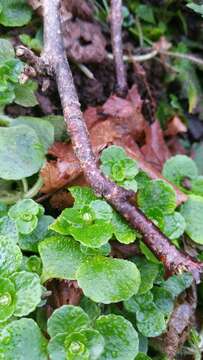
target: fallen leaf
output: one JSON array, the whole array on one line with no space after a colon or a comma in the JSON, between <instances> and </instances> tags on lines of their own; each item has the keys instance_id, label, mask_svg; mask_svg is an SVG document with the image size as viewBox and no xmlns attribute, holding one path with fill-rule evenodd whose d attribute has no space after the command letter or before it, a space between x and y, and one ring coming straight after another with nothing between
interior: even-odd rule
<instances>
[{"instance_id":1,"label":"fallen leaf","mask_svg":"<svg viewBox=\"0 0 203 360\"><path fill-rule=\"evenodd\" d=\"M158 121L156 121L150 126L146 126L145 129L146 138L145 145L141 147L141 151L144 156L145 161L149 162L156 169L161 172L163 165L167 159L171 156L170 152L166 144L164 139L163 132Z\"/></svg>"},{"instance_id":2,"label":"fallen leaf","mask_svg":"<svg viewBox=\"0 0 203 360\"><path fill-rule=\"evenodd\" d=\"M102 107L104 114L113 117L113 121L119 133L124 134L131 134L135 140L139 140L143 133L146 123L142 113L142 108L143 102L140 96L136 84L129 91L126 100L114 95L110 97L107 101Z\"/></svg>"},{"instance_id":3,"label":"fallen leaf","mask_svg":"<svg viewBox=\"0 0 203 360\"><path fill-rule=\"evenodd\" d=\"M175 115L172 119L167 125L167 129L164 131L164 135L167 136L174 136L178 134L187 132L187 128L185 124L183 123L179 117L180 116Z\"/></svg>"}]
</instances>

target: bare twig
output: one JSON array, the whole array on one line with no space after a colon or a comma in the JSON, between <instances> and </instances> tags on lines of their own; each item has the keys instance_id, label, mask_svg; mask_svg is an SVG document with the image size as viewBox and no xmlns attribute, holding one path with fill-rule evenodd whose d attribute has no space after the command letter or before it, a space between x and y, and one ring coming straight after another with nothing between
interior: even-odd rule
<instances>
[{"instance_id":1,"label":"bare twig","mask_svg":"<svg viewBox=\"0 0 203 360\"><path fill-rule=\"evenodd\" d=\"M104 177L100 172L96 165L96 161L91 148L87 130L80 107L80 105L74 84L70 68L65 54L61 32L59 13L58 9L60 0L44 0L44 39L45 49L41 60L43 64L55 74L56 80L64 114L64 119L73 144L74 151L80 162L81 167L87 180L96 193L103 196L133 227L142 233L144 242L155 254L163 263L168 273L175 273L185 271L190 271L197 282L199 280L203 264L199 262L187 255L177 250L150 220L148 220L142 212L129 202L133 193L118 186Z\"/></svg>"},{"instance_id":2,"label":"bare twig","mask_svg":"<svg viewBox=\"0 0 203 360\"><path fill-rule=\"evenodd\" d=\"M143 62L149 60L150 60L155 57L156 57L161 54L164 55L171 57L178 58L183 60L187 60L197 65L202 66L203 66L203 59L198 56L191 54L175 52L171 51L161 50L154 49L153 46L150 51L144 54L134 55L123 55L123 61L126 62ZM108 52L107 57L112 60L114 56L110 52L109 54Z\"/></svg>"},{"instance_id":3,"label":"bare twig","mask_svg":"<svg viewBox=\"0 0 203 360\"><path fill-rule=\"evenodd\" d=\"M115 64L116 75L117 85L117 94L121 96L125 96L127 91L127 84L125 71L123 58L122 39L122 0L111 0L111 34L113 53Z\"/></svg>"}]
</instances>

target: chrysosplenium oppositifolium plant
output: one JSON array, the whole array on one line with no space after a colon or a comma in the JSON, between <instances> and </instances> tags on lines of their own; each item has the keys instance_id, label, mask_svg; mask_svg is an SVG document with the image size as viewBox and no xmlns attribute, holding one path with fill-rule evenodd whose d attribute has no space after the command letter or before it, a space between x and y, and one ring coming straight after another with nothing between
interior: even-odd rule
<instances>
[{"instance_id":1,"label":"chrysosplenium oppositifolium plant","mask_svg":"<svg viewBox=\"0 0 203 360\"><path fill-rule=\"evenodd\" d=\"M64 210L56 219L44 213L44 208L31 199L22 199L9 206L1 203L0 212L0 358L8 360L46 360L114 360L151 359L146 355L148 350L147 339L158 336L165 332L177 297L192 284L192 274L186 273L172 276L165 281L162 264L157 261L142 241L141 234L133 230L129 226L104 199L96 196L90 188L74 186L68 189L74 199L73 206ZM137 190L136 201L141 210L166 234L176 246L181 247L181 240L185 233L196 243L203 243L202 215L203 211L203 202L200 177L194 162L185 156L177 156L170 159L164 165L163 174L170 181L189 194L188 201L177 209L176 202L176 195L172 185L163 180L150 180L146 174L139 170L139 164L128 157L121 147L112 146L104 150L101 156L101 169L106 176L129 189ZM51 294L45 287L51 279L66 280L76 280L83 293L79 306L64 305L54 311L47 321L42 314ZM137 243L142 254L126 260L112 257L112 245L116 241L122 244Z\"/></svg>"}]
</instances>

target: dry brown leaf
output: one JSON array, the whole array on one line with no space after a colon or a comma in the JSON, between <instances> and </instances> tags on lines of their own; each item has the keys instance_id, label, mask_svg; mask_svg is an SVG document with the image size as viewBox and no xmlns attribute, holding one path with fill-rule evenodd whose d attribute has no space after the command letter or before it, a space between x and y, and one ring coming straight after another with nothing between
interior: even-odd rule
<instances>
[{"instance_id":1,"label":"dry brown leaf","mask_svg":"<svg viewBox=\"0 0 203 360\"><path fill-rule=\"evenodd\" d=\"M167 136L174 136L180 133L184 133L187 132L187 128L183 122L181 120L179 116L175 115L172 119L167 125L167 129L164 131L164 135Z\"/></svg>"},{"instance_id":2,"label":"dry brown leaf","mask_svg":"<svg viewBox=\"0 0 203 360\"><path fill-rule=\"evenodd\" d=\"M126 99L119 98L119 97L114 95L109 98L102 108L104 113L105 114L114 118L113 120L119 133L124 134L131 134L135 140L139 140L143 133L145 126L146 122L142 114L142 106L143 102L140 96L136 85L134 85L129 91Z\"/></svg>"},{"instance_id":3,"label":"dry brown leaf","mask_svg":"<svg viewBox=\"0 0 203 360\"><path fill-rule=\"evenodd\" d=\"M171 155L169 150L166 144L163 136L163 132L158 121L155 121L152 125L145 128L146 139L145 144L146 145L142 146L141 151L144 156L145 161L149 162L156 169L161 172L164 163Z\"/></svg>"}]
</instances>

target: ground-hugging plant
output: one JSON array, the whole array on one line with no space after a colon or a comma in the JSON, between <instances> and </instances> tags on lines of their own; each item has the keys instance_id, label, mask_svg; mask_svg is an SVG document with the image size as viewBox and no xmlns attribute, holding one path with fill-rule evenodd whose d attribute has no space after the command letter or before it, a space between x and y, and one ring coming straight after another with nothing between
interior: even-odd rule
<instances>
[{"instance_id":1,"label":"ground-hugging plant","mask_svg":"<svg viewBox=\"0 0 203 360\"><path fill-rule=\"evenodd\" d=\"M140 337L148 338L157 336L165 332L177 297L193 283L192 274L186 273L172 276L168 280L164 280L162 264L152 257L149 251L143 245L141 235L133 230L128 225L104 199L95 195L91 188L75 186L68 189L75 200L73 206L62 211L57 219L44 215L44 208L31 199L24 199L11 206L0 205L0 247L2 251L0 261L0 353L8 360L13 360L17 339L20 339L18 351L20 352L26 341L26 332L32 330L34 347L29 356L34 359L47 359L49 354L50 360L83 359L120 360L124 358L131 360L147 358L139 342ZM151 180L139 170L139 165L130 159L122 148L113 146L105 150L101 157L101 168L110 178L115 168L114 181L117 181L117 170L114 166L119 156L123 159L119 164L119 182L127 179L138 185L136 200L140 207L177 246L181 247L181 236L185 232L195 241L202 238L201 223L198 216L193 219L195 211L201 212L202 196L192 194L192 188L184 190L191 193L187 202L177 209L176 196L174 188L163 180ZM81 307L63 306L56 310L50 318L47 325L50 339L48 344L35 321L24 317L35 313L38 308L46 303L46 281L53 279L76 280L84 295L81 301ZM182 189L185 177L193 182L199 178L195 166L191 159L184 157L172 158L165 163L164 175ZM139 243L143 255L130 258L129 260L115 258L111 256L111 243L112 239L122 244ZM122 302L122 311L116 305ZM21 355L20 359L25 360L27 355ZM178 162L179 173L175 172ZM190 228L195 224L194 230Z\"/></svg>"},{"instance_id":2,"label":"ground-hugging plant","mask_svg":"<svg viewBox=\"0 0 203 360\"><path fill-rule=\"evenodd\" d=\"M2 114L0 118L0 185L2 189L0 207L0 359L5 360L114 360L149 360L147 339L161 335L166 331L172 313L178 301L177 297L191 286L193 279L191 273L183 272L166 280L162 264L157 260L143 242L142 235L131 227L101 196L96 196L90 188L74 186L68 189L74 199L74 205L64 210L57 219L45 214L44 208L31 199L38 191L42 185L41 181L35 183L37 174L44 164L47 151L55 140L61 140L61 135L56 117L52 119L23 116L12 118ZM140 208L178 248L182 248L182 237L186 235L196 243L201 245L203 241L202 214L203 210L203 181L193 161L187 157L178 156L167 161L164 167L164 176L188 195L188 201L179 208L176 204L176 196L173 186L161 179L151 180L144 172L139 170L139 164L128 156L122 147L112 146L103 151L100 158L100 169L109 179L126 189L136 192L136 203ZM34 93L37 85L32 81L23 84L18 80L25 64L15 58L13 48L8 40L0 39L0 111L8 104L13 102L25 107L35 106L37 102ZM41 310L49 301L50 291L45 290L48 282L52 283L52 279L65 280L66 285L74 279L83 292L79 307L67 305L60 307L53 312L48 321L39 315ZM26 25L33 13L25 0L1 0L0 5L0 24L11 27ZM139 256L128 258L116 258L114 245L119 243L122 249L131 245L139 248ZM151 5L136 4L137 17L152 24L155 20ZM22 34L19 39L30 48L40 53L41 45L39 37ZM180 68L181 82L185 81L187 63ZM196 101L191 93L190 110L195 107ZM17 192L12 191L17 185ZM198 11L202 9L193 6Z\"/></svg>"}]
</instances>

